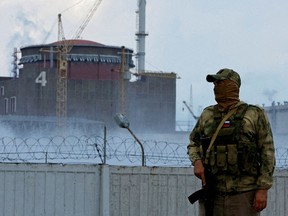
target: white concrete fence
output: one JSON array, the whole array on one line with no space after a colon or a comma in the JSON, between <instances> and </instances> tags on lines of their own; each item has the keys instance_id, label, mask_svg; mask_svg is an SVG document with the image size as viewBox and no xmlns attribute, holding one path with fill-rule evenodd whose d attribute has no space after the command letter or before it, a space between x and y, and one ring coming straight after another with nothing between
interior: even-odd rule
<instances>
[{"instance_id":1,"label":"white concrete fence","mask_svg":"<svg viewBox=\"0 0 288 216\"><path fill-rule=\"evenodd\" d=\"M194 177L192 168L166 167L130 167L102 165L80 164L81 165L73 164L66 165L56 164L24 164L0 163L0 216L190 216L197 215L198 204L191 205L186 197L200 188L200 181ZM269 203L267 209L263 211L262 216L284 216L288 215L288 170L277 170L275 173L273 188L269 191Z\"/></svg>"}]
</instances>

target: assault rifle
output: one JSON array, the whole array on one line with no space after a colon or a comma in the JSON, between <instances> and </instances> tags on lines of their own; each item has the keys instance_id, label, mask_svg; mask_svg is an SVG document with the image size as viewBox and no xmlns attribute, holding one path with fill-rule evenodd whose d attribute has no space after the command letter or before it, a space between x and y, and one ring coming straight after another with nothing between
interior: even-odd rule
<instances>
[{"instance_id":1,"label":"assault rifle","mask_svg":"<svg viewBox=\"0 0 288 216\"><path fill-rule=\"evenodd\" d=\"M205 176L206 184L203 188L191 194L188 198L188 199L192 205L193 204L198 200L203 200L204 202L205 212L205 216L213 216L214 200L215 193L213 177L211 172L208 166L206 165L204 165L204 172Z\"/></svg>"}]
</instances>

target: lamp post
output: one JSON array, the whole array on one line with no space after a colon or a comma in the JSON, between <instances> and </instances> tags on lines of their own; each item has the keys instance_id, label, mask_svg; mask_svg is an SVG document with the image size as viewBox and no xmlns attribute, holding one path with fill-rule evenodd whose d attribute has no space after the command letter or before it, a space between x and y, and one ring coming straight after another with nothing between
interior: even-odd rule
<instances>
[{"instance_id":1,"label":"lamp post","mask_svg":"<svg viewBox=\"0 0 288 216\"><path fill-rule=\"evenodd\" d=\"M142 155L142 166L145 166L145 160L144 149L143 145L140 141L135 135L129 127L129 123L130 124L128 120L124 114L118 113L117 113L114 118L115 122L117 123L119 127L124 128L126 128L131 134L140 146Z\"/></svg>"}]
</instances>

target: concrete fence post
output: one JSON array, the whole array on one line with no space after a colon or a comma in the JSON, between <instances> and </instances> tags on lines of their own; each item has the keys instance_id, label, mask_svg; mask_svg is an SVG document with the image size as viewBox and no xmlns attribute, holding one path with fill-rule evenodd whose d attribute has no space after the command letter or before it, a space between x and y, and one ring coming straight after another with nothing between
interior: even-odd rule
<instances>
[{"instance_id":1,"label":"concrete fence post","mask_svg":"<svg viewBox=\"0 0 288 216\"><path fill-rule=\"evenodd\" d=\"M100 192L101 190L100 199L100 216L109 216L110 214L110 172L109 165L102 165L101 168L101 187Z\"/></svg>"}]
</instances>

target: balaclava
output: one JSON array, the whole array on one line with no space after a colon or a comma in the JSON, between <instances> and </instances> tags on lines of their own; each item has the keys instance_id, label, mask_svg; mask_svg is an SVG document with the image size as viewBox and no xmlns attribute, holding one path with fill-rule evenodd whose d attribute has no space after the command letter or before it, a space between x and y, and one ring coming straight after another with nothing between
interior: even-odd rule
<instances>
[{"instance_id":1,"label":"balaclava","mask_svg":"<svg viewBox=\"0 0 288 216\"><path fill-rule=\"evenodd\" d=\"M239 88L235 81L228 80L223 80L219 81L214 81L214 89L215 99L218 105L218 107L219 111L224 112L226 112L240 101L239 96Z\"/></svg>"},{"instance_id":2,"label":"balaclava","mask_svg":"<svg viewBox=\"0 0 288 216\"><path fill-rule=\"evenodd\" d=\"M215 74L213 75L207 75L206 80L209 82L213 82L214 84L214 89L215 99L221 112L226 112L240 101L239 96L239 91L241 83L241 81L240 77L238 73L230 69L225 68L220 70Z\"/></svg>"}]
</instances>

